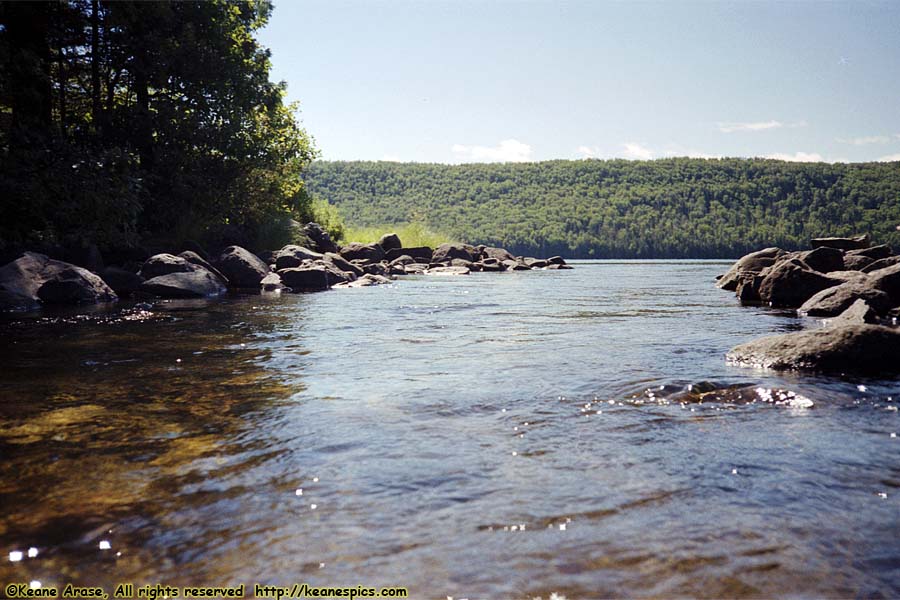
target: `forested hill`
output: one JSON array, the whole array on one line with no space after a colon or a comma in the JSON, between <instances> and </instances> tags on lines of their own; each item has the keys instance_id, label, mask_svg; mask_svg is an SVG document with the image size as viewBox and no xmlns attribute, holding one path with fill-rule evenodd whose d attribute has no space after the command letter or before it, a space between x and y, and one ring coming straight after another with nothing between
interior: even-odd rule
<instances>
[{"instance_id":1,"label":"forested hill","mask_svg":"<svg viewBox=\"0 0 900 600\"><path fill-rule=\"evenodd\" d=\"M521 254L624 258L697 258L734 257L772 244L788 249L806 247L810 237L870 232L876 241L900 247L900 163L827 164L823 163L797 163L760 159L699 159L678 158L650 161L588 160L509 164L473 164L457 165L380 162L314 162L306 175L309 192L338 206L350 225L361 226L421 221L462 241L500 245Z\"/></svg>"}]
</instances>

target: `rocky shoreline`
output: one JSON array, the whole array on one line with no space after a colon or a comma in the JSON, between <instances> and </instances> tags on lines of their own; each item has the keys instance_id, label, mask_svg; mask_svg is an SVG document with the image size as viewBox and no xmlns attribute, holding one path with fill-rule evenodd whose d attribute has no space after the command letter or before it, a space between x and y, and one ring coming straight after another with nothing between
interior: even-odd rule
<instances>
[{"instance_id":1,"label":"rocky shoreline","mask_svg":"<svg viewBox=\"0 0 900 600\"><path fill-rule=\"evenodd\" d=\"M444 244L437 247L404 247L397 234L387 234L373 244L350 243L339 247L318 224L309 223L303 229L309 245L287 245L278 250L254 254L241 246L229 246L212 258L198 247L178 253L156 253L139 262L105 267L97 252L93 252L91 264L78 265L50 258L45 254L26 252L0 268L0 312L34 310L45 306L78 305L114 302L121 298L208 298L220 296L231 290L255 293L302 293L385 284L405 275L467 275L472 272L495 272L543 269L572 269L560 256L544 259L516 256L501 248L463 244Z\"/></svg>"},{"instance_id":2,"label":"rocky shoreline","mask_svg":"<svg viewBox=\"0 0 900 600\"><path fill-rule=\"evenodd\" d=\"M741 257L717 282L719 288L735 292L742 304L796 309L798 315L819 318L818 327L797 332L761 338L736 346L727 353L726 360L732 364L777 370L796 370L835 374L900 374L900 257L887 245L872 245L868 235L845 238L819 238L811 240L811 251L787 252L778 248L767 248Z\"/></svg>"}]
</instances>

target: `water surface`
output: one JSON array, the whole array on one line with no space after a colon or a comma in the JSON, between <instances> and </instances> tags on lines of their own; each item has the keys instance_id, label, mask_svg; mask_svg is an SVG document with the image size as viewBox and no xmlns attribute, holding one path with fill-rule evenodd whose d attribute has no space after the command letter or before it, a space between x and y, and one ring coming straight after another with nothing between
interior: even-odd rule
<instances>
[{"instance_id":1,"label":"water surface","mask_svg":"<svg viewBox=\"0 0 900 600\"><path fill-rule=\"evenodd\" d=\"M280 297L246 296L211 302L161 302L91 311L9 317L0 322L0 580L113 586L119 582L209 585L253 583L408 587L413 597L446 598L516 597L697 596L895 597L900 594L900 438L900 381L770 374L726 365L723 354L732 346L755 337L810 326L788 313L744 306L712 284L728 263L704 261L580 262L575 270L477 274L466 277L410 277L389 286ZM783 403L761 401L759 394L692 396L679 391L737 384L793 392ZM39 556L9 563L7 552L37 547Z\"/></svg>"}]
</instances>

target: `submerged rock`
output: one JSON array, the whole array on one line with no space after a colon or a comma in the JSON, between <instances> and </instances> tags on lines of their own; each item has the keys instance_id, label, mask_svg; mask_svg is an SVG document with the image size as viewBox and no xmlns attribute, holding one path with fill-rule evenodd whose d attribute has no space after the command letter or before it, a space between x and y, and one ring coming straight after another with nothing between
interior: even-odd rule
<instances>
[{"instance_id":1,"label":"submerged rock","mask_svg":"<svg viewBox=\"0 0 900 600\"><path fill-rule=\"evenodd\" d=\"M471 272L467 267L461 266L444 266L442 267L433 267L426 270L424 274L433 275L467 275Z\"/></svg>"},{"instance_id":2,"label":"submerged rock","mask_svg":"<svg viewBox=\"0 0 900 600\"><path fill-rule=\"evenodd\" d=\"M840 324L836 326L766 337L739 345L727 353L726 360L732 364L777 370L804 370L828 373L878 373L895 374L900 373L900 331L879 325Z\"/></svg>"},{"instance_id":3,"label":"submerged rock","mask_svg":"<svg viewBox=\"0 0 900 600\"><path fill-rule=\"evenodd\" d=\"M279 274L272 272L265 276L260 282L260 290L263 292L269 292L290 291L283 284Z\"/></svg>"}]
</instances>

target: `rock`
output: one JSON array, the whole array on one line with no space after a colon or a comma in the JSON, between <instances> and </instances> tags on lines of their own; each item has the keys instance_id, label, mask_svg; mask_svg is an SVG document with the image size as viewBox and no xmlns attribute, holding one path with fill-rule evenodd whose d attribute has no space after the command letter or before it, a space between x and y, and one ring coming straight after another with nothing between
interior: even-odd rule
<instances>
[{"instance_id":1,"label":"rock","mask_svg":"<svg viewBox=\"0 0 900 600\"><path fill-rule=\"evenodd\" d=\"M509 252L506 249L494 247L484 247L481 253L481 257L489 259L494 259L500 262L507 260L515 260L515 257Z\"/></svg>"},{"instance_id":2,"label":"rock","mask_svg":"<svg viewBox=\"0 0 900 600\"><path fill-rule=\"evenodd\" d=\"M826 325L831 327L836 326L857 324L855 325L878 323L878 316L875 310L863 299L857 299L853 304L839 315L830 320L826 321Z\"/></svg>"},{"instance_id":3,"label":"rock","mask_svg":"<svg viewBox=\"0 0 900 600\"><path fill-rule=\"evenodd\" d=\"M550 264L545 260L527 257L523 260L527 266L533 269L542 269Z\"/></svg>"},{"instance_id":4,"label":"rock","mask_svg":"<svg viewBox=\"0 0 900 600\"><path fill-rule=\"evenodd\" d=\"M289 287L294 292L307 292L327 290L330 286L329 281L329 271L323 267L317 265L313 266L294 268L290 268L278 271L283 283Z\"/></svg>"},{"instance_id":5,"label":"rock","mask_svg":"<svg viewBox=\"0 0 900 600\"><path fill-rule=\"evenodd\" d=\"M896 306L900 305L900 264L896 264L889 267L875 271L869 273L874 287L887 293L890 298L892 306Z\"/></svg>"},{"instance_id":6,"label":"rock","mask_svg":"<svg viewBox=\"0 0 900 600\"><path fill-rule=\"evenodd\" d=\"M850 254L844 256L844 268L848 270L860 271L875 262L875 259L866 256L854 255L848 255Z\"/></svg>"},{"instance_id":7,"label":"rock","mask_svg":"<svg viewBox=\"0 0 900 600\"><path fill-rule=\"evenodd\" d=\"M567 264L563 264L553 263L544 268L547 270L571 270L574 268Z\"/></svg>"},{"instance_id":8,"label":"rock","mask_svg":"<svg viewBox=\"0 0 900 600\"><path fill-rule=\"evenodd\" d=\"M755 252L746 255L740 259L718 280L717 287L731 291L736 291L740 278L741 273L747 272L752 273L759 273L764 269L774 264L776 259L785 253L778 247L771 247Z\"/></svg>"},{"instance_id":9,"label":"rock","mask_svg":"<svg viewBox=\"0 0 900 600\"><path fill-rule=\"evenodd\" d=\"M500 263L506 266L506 270L513 270L517 271L522 270L531 270L528 266L515 260L504 260ZM555 265L558 267L560 265Z\"/></svg>"},{"instance_id":10,"label":"rock","mask_svg":"<svg viewBox=\"0 0 900 600\"><path fill-rule=\"evenodd\" d=\"M800 261L796 259L780 262L759 273L763 278L759 287L759 295L762 302L775 307L798 307L819 291L838 285L843 282L828 277L815 271L810 270Z\"/></svg>"},{"instance_id":11,"label":"rock","mask_svg":"<svg viewBox=\"0 0 900 600\"><path fill-rule=\"evenodd\" d=\"M396 233L389 233L382 236L377 243L385 252L395 249L400 249L402 245L400 238Z\"/></svg>"},{"instance_id":12,"label":"rock","mask_svg":"<svg viewBox=\"0 0 900 600\"><path fill-rule=\"evenodd\" d=\"M557 265L567 265L567 264L563 258L559 256L555 256L547 259L547 263L550 265L556 264Z\"/></svg>"},{"instance_id":13,"label":"rock","mask_svg":"<svg viewBox=\"0 0 900 600\"><path fill-rule=\"evenodd\" d=\"M164 275L180 272L189 272L195 269L192 264L182 257L166 253L160 253L152 256L145 261L141 268L140 274L145 280Z\"/></svg>"},{"instance_id":14,"label":"rock","mask_svg":"<svg viewBox=\"0 0 900 600\"><path fill-rule=\"evenodd\" d=\"M279 274L270 272L260 282L260 290L264 292L277 292L288 289L283 284Z\"/></svg>"},{"instance_id":15,"label":"rock","mask_svg":"<svg viewBox=\"0 0 900 600\"><path fill-rule=\"evenodd\" d=\"M385 251L377 244L364 244L353 242L341 248L339 254L348 261L357 260L365 260L369 262L378 262L385 258Z\"/></svg>"},{"instance_id":16,"label":"rock","mask_svg":"<svg viewBox=\"0 0 900 600\"><path fill-rule=\"evenodd\" d=\"M210 272L219 279L224 285L228 285L228 280L222 273L196 252L187 249L178 255L181 258L192 264L205 269Z\"/></svg>"},{"instance_id":17,"label":"rock","mask_svg":"<svg viewBox=\"0 0 900 600\"><path fill-rule=\"evenodd\" d=\"M312 242L313 250L320 253L338 253L338 247L331 238L329 233L318 224L314 222L309 222L302 229L302 233Z\"/></svg>"},{"instance_id":18,"label":"rock","mask_svg":"<svg viewBox=\"0 0 900 600\"><path fill-rule=\"evenodd\" d=\"M863 325L845 324L825 328L765 337L737 346L727 353L726 358L729 363L778 370L809 370L828 373L900 373L900 330L877 325Z\"/></svg>"},{"instance_id":19,"label":"rock","mask_svg":"<svg viewBox=\"0 0 900 600\"><path fill-rule=\"evenodd\" d=\"M454 258L450 262L450 266L457 267L463 267L472 270L473 262L465 259Z\"/></svg>"},{"instance_id":20,"label":"rock","mask_svg":"<svg viewBox=\"0 0 900 600\"><path fill-rule=\"evenodd\" d=\"M354 281L335 285L334 288L339 289L353 288L366 287L375 285L388 284L393 283L390 279L386 277L375 275L367 274L362 277Z\"/></svg>"},{"instance_id":21,"label":"rock","mask_svg":"<svg viewBox=\"0 0 900 600\"><path fill-rule=\"evenodd\" d=\"M296 245L286 245L275 253L275 269L279 270L301 266L305 260L311 260L315 261L324 258L323 254L316 252L304 247Z\"/></svg>"},{"instance_id":22,"label":"rock","mask_svg":"<svg viewBox=\"0 0 900 600\"><path fill-rule=\"evenodd\" d=\"M349 273L353 273L357 278L364 274L364 270L360 267L348 261L336 253L329 252L324 255L324 261L329 262L341 270Z\"/></svg>"},{"instance_id":23,"label":"rock","mask_svg":"<svg viewBox=\"0 0 900 600\"><path fill-rule=\"evenodd\" d=\"M393 266L409 264L416 262L414 258L408 255L402 255L390 261L390 265Z\"/></svg>"},{"instance_id":24,"label":"rock","mask_svg":"<svg viewBox=\"0 0 900 600\"><path fill-rule=\"evenodd\" d=\"M53 303L70 303L109 302L117 299L115 292L99 277L86 269L64 262L51 259L45 255L26 251L22 256L0 268L0 311L28 310L38 308L42 302Z\"/></svg>"},{"instance_id":25,"label":"rock","mask_svg":"<svg viewBox=\"0 0 900 600\"><path fill-rule=\"evenodd\" d=\"M403 268L406 274L422 274L429 269L429 264L423 263L413 263L404 265Z\"/></svg>"},{"instance_id":26,"label":"rock","mask_svg":"<svg viewBox=\"0 0 900 600\"><path fill-rule=\"evenodd\" d=\"M844 253L840 250L829 247L821 247L813 250L800 253L799 258L813 270L822 273L826 273L832 271L840 271L844 270Z\"/></svg>"},{"instance_id":27,"label":"rock","mask_svg":"<svg viewBox=\"0 0 900 600\"><path fill-rule=\"evenodd\" d=\"M854 281L859 282L867 282L869 279L866 273L854 270L836 271L824 273L827 277L841 281L846 282Z\"/></svg>"},{"instance_id":28,"label":"rock","mask_svg":"<svg viewBox=\"0 0 900 600\"><path fill-rule=\"evenodd\" d=\"M433 249L429 247L412 247L402 248L396 248L386 251L384 259L389 262L401 256L406 255L410 256L420 263L427 263L431 262L433 254Z\"/></svg>"},{"instance_id":29,"label":"rock","mask_svg":"<svg viewBox=\"0 0 900 600\"><path fill-rule=\"evenodd\" d=\"M468 268L461 266L449 266L445 267L438 267L430 268L424 272L428 275L440 275L444 276L449 275L467 275L471 272Z\"/></svg>"},{"instance_id":30,"label":"rock","mask_svg":"<svg viewBox=\"0 0 900 600\"><path fill-rule=\"evenodd\" d=\"M343 270L333 263L328 261L322 260L324 261L319 261L313 266L325 268L326 272L326 277L329 287L340 283L347 283L355 281L358 278L355 272Z\"/></svg>"},{"instance_id":31,"label":"rock","mask_svg":"<svg viewBox=\"0 0 900 600\"><path fill-rule=\"evenodd\" d=\"M485 261L473 264L478 266L480 271L489 272L502 272L504 269L502 265L495 259L485 259ZM493 262L488 263L487 260L493 260Z\"/></svg>"},{"instance_id":32,"label":"rock","mask_svg":"<svg viewBox=\"0 0 900 600\"><path fill-rule=\"evenodd\" d=\"M127 270L112 266L105 268L101 275L102 279L108 284L119 297L126 297L137 291L144 280L140 275Z\"/></svg>"},{"instance_id":33,"label":"rock","mask_svg":"<svg viewBox=\"0 0 900 600\"><path fill-rule=\"evenodd\" d=\"M759 292L760 286L763 278L759 273L745 272L741 272L736 291L736 294L742 304L746 305L757 304L762 302Z\"/></svg>"},{"instance_id":34,"label":"rock","mask_svg":"<svg viewBox=\"0 0 900 600\"><path fill-rule=\"evenodd\" d=\"M833 317L842 313L858 300L863 299L875 310L880 313L886 312L890 307L890 298L885 292L875 288L871 281L851 281L833 287L827 288L817 293L802 304L798 311L801 315L825 317Z\"/></svg>"},{"instance_id":35,"label":"rock","mask_svg":"<svg viewBox=\"0 0 900 600\"><path fill-rule=\"evenodd\" d=\"M842 250L849 250L864 249L870 247L870 238L868 234L846 238L835 237L821 238L815 238L810 241L813 248L827 247Z\"/></svg>"},{"instance_id":36,"label":"rock","mask_svg":"<svg viewBox=\"0 0 900 600\"><path fill-rule=\"evenodd\" d=\"M118 299L116 293L97 275L86 269L72 265L58 270L47 278L37 291L38 298L45 304L83 304L88 303L111 302Z\"/></svg>"},{"instance_id":37,"label":"rock","mask_svg":"<svg viewBox=\"0 0 900 600\"><path fill-rule=\"evenodd\" d=\"M143 282L138 291L145 294L167 298L198 298L218 296L226 292L226 288L220 280L212 273L199 267L187 272L176 272L151 278Z\"/></svg>"},{"instance_id":38,"label":"rock","mask_svg":"<svg viewBox=\"0 0 900 600\"><path fill-rule=\"evenodd\" d=\"M242 247L238 246L230 246L223 251L216 263L216 267L228 280L231 286L239 288L258 288L261 280L270 272L269 266L258 257Z\"/></svg>"},{"instance_id":39,"label":"rock","mask_svg":"<svg viewBox=\"0 0 900 600\"><path fill-rule=\"evenodd\" d=\"M388 266L384 263L373 263L366 265L362 268L366 274L384 276L388 274Z\"/></svg>"},{"instance_id":40,"label":"rock","mask_svg":"<svg viewBox=\"0 0 900 600\"><path fill-rule=\"evenodd\" d=\"M883 245L872 246L867 248L856 250L851 250L847 252L848 255L859 256L865 256L877 260L887 258L893 255L892 249L889 245L881 244Z\"/></svg>"},{"instance_id":41,"label":"rock","mask_svg":"<svg viewBox=\"0 0 900 600\"><path fill-rule=\"evenodd\" d=\"M893 256L876 260L860 270L864 273L868 273L888 267L896 264L900 264L900 256Z\"/></svg>"},{"instance_id":42,"label":"rock","mask_svg":"<svg viewBox=\"0 0 900 600\"><path fill-rule=\"evenodd\" d=\"M480 254L476 248L467 244L443 244L435 249L431 260L436 263L438 262L449 261L455 258L464 259L474 263L480 259Z\"/></svg>"}]
</instances>

